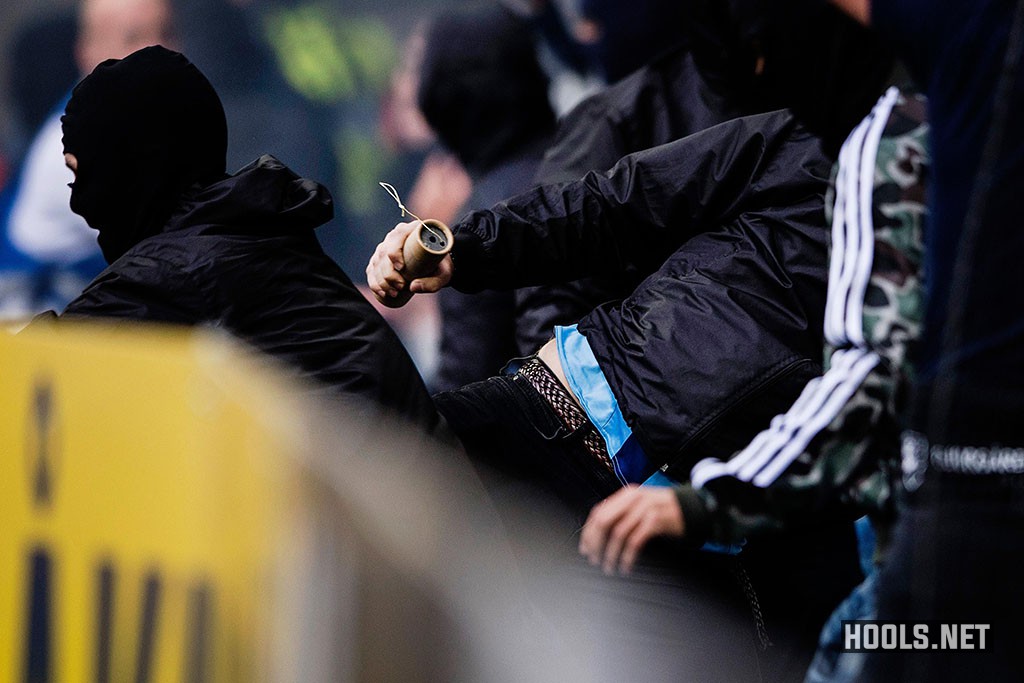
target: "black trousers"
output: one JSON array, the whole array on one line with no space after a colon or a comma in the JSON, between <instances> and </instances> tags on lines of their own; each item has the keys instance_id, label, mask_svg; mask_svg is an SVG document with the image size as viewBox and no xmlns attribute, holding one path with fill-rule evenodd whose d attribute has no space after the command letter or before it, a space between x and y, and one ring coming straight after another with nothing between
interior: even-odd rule
<instances>
[{"instance_id":1,"label":"black trousers","mask_svg":"<svg viewBox=\"0 0 1024 683\"><path fill-rule=\"evenodd\" d=\"M653 595L664 589L666 596L672 595L684 585L705 595L710 609L729 615L725 620L733 624L737 608L744 612L743 636L720 634L728 640L732 636L738 661L769 640L773 646L755 653L756 680L801 681L813 654L821 626L838 603L862 580L852 524L834 524L809 530L750 541L738 557L703 552L683 542L659 540L650 544L640 559L637 574L631 582L617 582L611 590L627 603L635 590L637 602L651 604ZM479 468L513 536L529 545L529 535L538 523L564 536L566 555L575 554L576 534L591 507L621 487L621 483L582 446L582 433L569 431L545 399L521 376L503 375L434 396L436 405ZM676 671L674 680L702 679L700 672ZM542 506L545 511L543 518L529 513ZM708 670L703 679L718 680Z\"/></svg>"},{"instance_id":2,"label":"black trousers","mask_svg":"<svg viewBox=\"0 0 1024 683\"><path fill-rule=\"evenodd\" d=\"M460 439L473 460L520 481L530 482L558 497L581 522L592 506L622 486L615 476L601 465L583 446L584 429L570 431L548 403L523 376L515 374L506 374L468 385L457 390L435 394L434 399L439 411ZM507 372L515 371L513 364Z\"/></svg>"}]
</instances>

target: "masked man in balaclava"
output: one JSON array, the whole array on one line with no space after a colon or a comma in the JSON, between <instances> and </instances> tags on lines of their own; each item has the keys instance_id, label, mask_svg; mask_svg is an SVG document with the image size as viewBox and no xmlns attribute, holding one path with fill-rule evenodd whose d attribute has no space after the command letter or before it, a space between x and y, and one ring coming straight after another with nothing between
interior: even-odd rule
<instances>
[{"instance_id":1,"label":"masked man in balaclava","mask_svg":"<svg viewBox=\"0 0 1024 683\"><path fill-rule=\"evenodd\" d=\"M222 327L261 350L284 361L327 392L366 399L433 431L437 415L415 366L390 328L321 248L313 231L332 217L332 199L324 186L296 174L267 154L231 176L225 173L227 130L221 102L206 77L182 55L154 45L119 60L104 61L75 88L63 118L65 161L75 173L70 206L94 228L108 266L67 308L63 316L99 316L192 325L204 323Z\"/></svg>"}]
</instances>

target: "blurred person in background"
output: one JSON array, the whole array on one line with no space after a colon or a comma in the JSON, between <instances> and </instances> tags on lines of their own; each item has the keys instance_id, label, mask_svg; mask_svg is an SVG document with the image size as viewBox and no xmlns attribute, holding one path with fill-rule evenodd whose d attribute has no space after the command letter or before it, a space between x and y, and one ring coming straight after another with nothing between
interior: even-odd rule
<instances>
[{"instance_id":1,"label":"blurred person in background","mask_svg":"<svg viewBox=\"0 0 1024 683\"><path fill-rule=\"evenodd\" d=\"M320 233L343 231L344 207L339 205L339 180L332 139L335 132L335 115L330 107L313 102L296 92L287 82L263 33L260 16L254 3L247 0L172 0L179 47L211 82L220 97L227 117L229 132L227 168L235 171L264 153L272 154L302 176L316 178L331 190L335 201L335 217Z\"/></svg>"},{"instance_id":2,"label":"blurred person in background","mask_svg":"<svg viewBox=\"0 0 1024 683\"><path fill-rule=\"evenodd\" d=\"M578 3L574 0L497 0L500 4L529 23L533 30L538 61L549 79L549 98L557 116L562 116L586 96L600 90L606 84L600 75L583 45L576 39L571 28L579 18Z\"/></svg>"},{"instance_id":3,"label":"blurred person in background","mask_svg":"<svg viewBox=\"0 0 1024 683\"><path fill-rule=\"evenodd\" d=\"M427 21L422 21L414 27L405 41L400 62L393 72L389 86L382 99L379 118L379 137L388 150L404 156L408 162L400 165L412 170L409 177L400 179L399 187L411 186L406 202L421 213L446 223L453 222L470 194L473 183L455 156L438 143L436 134L424 117L418 101L426 42Z\"/></svg>"},{"instance_id":4,"label":"blurred person in background","mask_svg":"<svg viewBox=\"0 0 1024 683\"><path fill-rule=\"evenodd\" d=\"M531 23L538 41L538 54L541 65L551 80L550 97L557 114L561 117L582 100L685 42L686 26L685 21L686 3L669 0L644 0L630 3L602 0L500 0L500 3Z\"/></svg>"},{"instance_id":5,"label":"blurred person in background","mask_svg":"<svg viewBox=\"0 0 1024 683\"><path fill-rule=\"evenodd\" d=\"M616 0L579 0L579 16L573 27L573 34L597 71L608 84L615 83L642 66L670 51L686 40L687 0L635 0L627 3Z\"/></svg>"},{"instance_id":6,"label":"blurred person in background","mask_svg":"<svg viewBox=\"0 0 1024 683\"><path fill-rule=\"evenodd\" d=\"M63 100L69 90L81 77L74 53L78 30L78 19L74 6L30 18L17 28L9 52L7 64L8 81L15 120L14 142L6 141L13 160L20 160L33 134L38 130L53 112L55 103Z\"/></svg>"},{"instance_id":7,"label":"blurred person in background","mask_svg":"<svg viewBox=\"0 0 1024 683\"><path fill-rule=\"evenodd\" d=\"M547 96L548 80L538 64L528 24L498 4L483 8L440 14L429 23L418 98L421 111L443 145L456 156L471 178L473 190L462 210L487 207L530 187L538 165L555 127L555 118ZM531 353L536 347L517 348L514 301L512 292L488 292L470 295L447 289L439 295L442 329L437 390L450 390L495 375L510 357Z\"/></svg>"},{"instance_id":8,"label":"blurred person in background","mask_svg":"<svg viewBox=\"0 0 1024 683\"><path fill-rule=\"evenodd\" d=\"M77 295L103 265L94 231L68 208L70 192L67 186L74 178L63 162L60 121L65 102L61 101L37 132L22 165L0 204L0 240L5 241L5 263L0 263L0 316L21 317L50 308L60 308ZM104 59L122 57L145 46L156 44L175 45L175 38L170 0L83 0L78 7L78 30L73 52L80 76L87 74Z\"/></svg>"},{"instance_id":9,"label":"blurred person in background","mask_svg":"<svg viewBox=\"0 0 1024 683\"><path fill-rule=\"evenodd\" d=\"M201 72L182 55L156 45L100 65L74 89L62 119L65 160L74 174L70 206L94 228L108 266L65 311L62 318L101 318L222 327L258 349L275 357L328 395L352 397L393 412L431 433L440 422L422 380L396 336L319 244L313 230L331 217L332 198L324 186L299 176L267 154L233 175L226 175L227 124L218 96Z\"/></svg>"}]
</instances>

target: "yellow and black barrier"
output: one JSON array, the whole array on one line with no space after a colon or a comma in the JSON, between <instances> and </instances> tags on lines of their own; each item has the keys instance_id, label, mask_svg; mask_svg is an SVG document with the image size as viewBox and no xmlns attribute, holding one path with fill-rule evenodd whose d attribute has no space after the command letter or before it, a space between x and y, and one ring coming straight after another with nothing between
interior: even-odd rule
<instances>
[{"instance_id":1,"label":"yellow and black barrier","mask_svg":"<svg viewBox=\"0 0 1024 683\"><path fill-rule=\"evenodd\" d=\"M308 514L304 475L287 453L295 447L285 415L268 423L251 409L251 396L288 393L263 373L248 373L237 366L241 361L223 337L162 329L122 330L90 325L61 325L0 337L0 519L0 671L11 681L147 681L258 680L258 672L273 670L272 626L269 616Z\"/></svg>"},{"instance_id":2,"label":"yellow and black barrier","mask_svg":"<svg viewBox=\"0 0 1024 683\"><path fill-rule=\"evenodd\" d=\"M0 683L159 682L478 681L597 681L582 659L551 645L560 642L527 618L531 609L500 527L474 473L450 446L438 444L365 405L334 403L216 331L63 322L29 327L16 335L0 332Z\"/></svg>"}]
</instances>

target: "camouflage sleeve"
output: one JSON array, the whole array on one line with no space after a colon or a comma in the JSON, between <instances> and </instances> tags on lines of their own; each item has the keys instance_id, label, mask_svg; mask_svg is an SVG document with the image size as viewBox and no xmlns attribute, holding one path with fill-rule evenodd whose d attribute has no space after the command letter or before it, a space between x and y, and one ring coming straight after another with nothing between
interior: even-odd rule
<instances>
[{"instance_id":1,"label":"camouflage sleeve","mask_svg":"<svg viewBox=\"0 0 1024 683\"><path fill-rule=\"evenodd\" d=\"M821 521L823 516L891 515L893 478L899 471L899 417L910 372L906 356L919 333L923 309L921 273L925 174L928 166L924 99L902 95L893 88L849 137L840 156L834 181L829 282L825 316L826 372L810 383L787 413L779 416L746 447L726 461L708 458L694 465L689 483L678 488L680 502L690 529L714 541L731 542L769 530Z\"/></svg>"}]
</instances>

